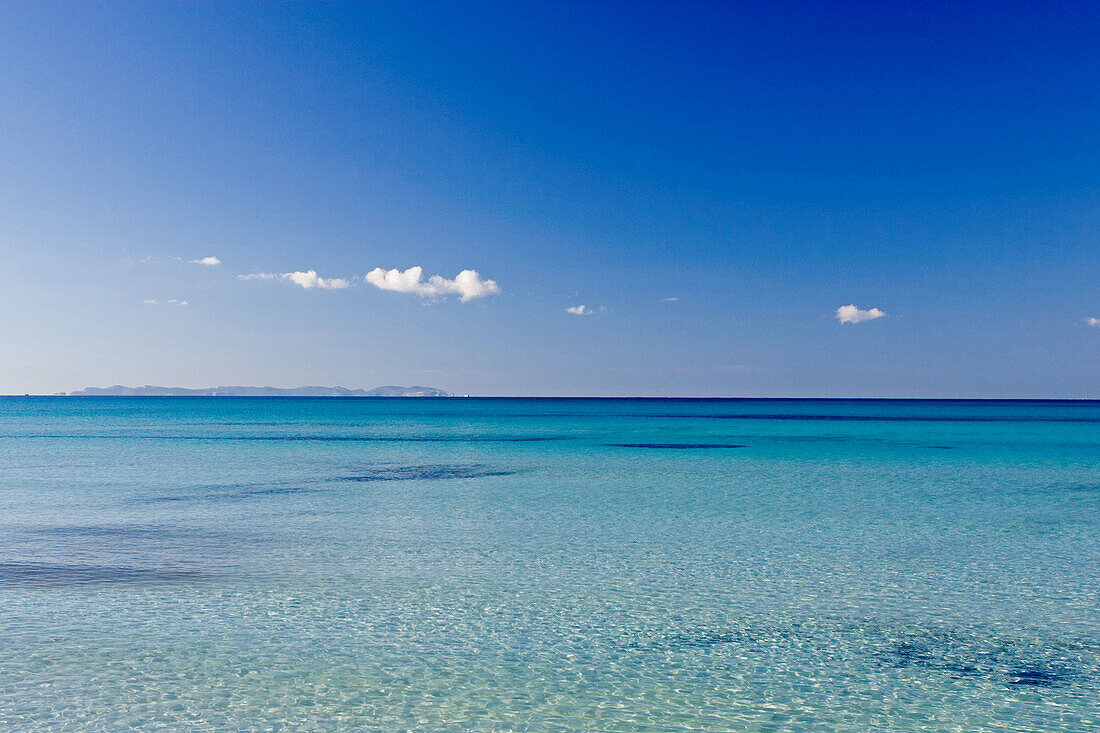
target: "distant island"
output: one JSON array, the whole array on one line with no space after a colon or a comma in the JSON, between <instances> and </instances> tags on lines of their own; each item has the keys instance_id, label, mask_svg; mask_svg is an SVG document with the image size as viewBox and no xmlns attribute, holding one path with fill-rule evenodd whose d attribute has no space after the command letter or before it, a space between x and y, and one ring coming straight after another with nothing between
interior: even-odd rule
<instances>
[{"instance_id":1,"label":"distant island","mask_svg":"<svg viewBox=\"0 0 1100 733\"><path fill-rule=\"evenodd\" d=\"M116 385L108 387L91 387L68 393L67 396L163 396L274 397L453 397L451 393L433 387L415 386L381 386L368 390L339 387L309 386L290 388L239 386L224 386L196 389L154 386L130 387Z\"/></svg>"}]
</instances>

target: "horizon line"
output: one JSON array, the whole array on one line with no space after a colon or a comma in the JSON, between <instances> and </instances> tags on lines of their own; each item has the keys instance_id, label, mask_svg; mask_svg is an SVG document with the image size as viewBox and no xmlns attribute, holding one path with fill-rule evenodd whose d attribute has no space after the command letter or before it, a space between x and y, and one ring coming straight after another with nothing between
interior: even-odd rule
<instances>
[{"instance_id":1,"label":"horizon line","mask_svg":"<svg viewBox=\"0 0 1100 733\"><path fill-rule=\"evenodd\" d=\"M1100 402L1100 397L945 397L845 396L693 396L689 395L667 396L629 395L491 395L456 394L449 396L359 395L129 395L76 394L60 393L14 393L0 394L0 398L61 398L84 399L312 399L335 400L459 400L467 399L482 400L681 400L704 401L797 401L801 400L836 401L991 402Z\"/></svg>"}]
</instances>

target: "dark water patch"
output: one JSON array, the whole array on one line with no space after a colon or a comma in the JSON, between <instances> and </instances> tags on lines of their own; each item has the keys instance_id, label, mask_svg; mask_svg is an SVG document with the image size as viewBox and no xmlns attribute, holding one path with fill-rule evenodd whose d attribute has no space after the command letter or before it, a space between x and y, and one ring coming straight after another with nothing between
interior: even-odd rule
<instances>
[{"instance_id":1,"label":"dark water patch","mask_svg":"<svg viewBox=\"0 0 1100 733\"><path fill-rule=\"evenodd\" d=\"M1013 685L1050 686L1071 681L1073 676L1046 668L1028 668L1009 672L1007 682Z\"/></svg>"},{"instance_id":2,"label":"dark water patch","mask_svg":"<svg viewBox=\"0 0 1100 733\"><path fill-rule=\"evenodd\" d=\"M244 492L259 489L265 489L274 487L287 488L297 488L299 483L292 481L264 480L266 481L234 482L225 482L201 484L193 484L187 487L196 491L211 493Z\"/></svg>"},{"instance_id":3,"label":"dark water patch","mask_svg":"<svg viewBox=\"0 0 1100 733\"><path fill-rule=\"evenodd\" d=\"M957 448L957 446L943 445L933 445L928 447L932 449L943 450L953 450Z\"/></svg>"},{"instance_id":4,"label":"dark water patch","mask_svg":"<svg viewBox=\"0 0 1100 733\"><path fill-rule=\"evenodd\" d=\"M908 670L908 674L979 683L1045 688L1089 684L1100 674L1093 661L1100 650L1092 640L1053 638L1031 640L969 628L924 628L866 619L820 617L809 619L735 619L730 625L690 627L633 636L623 640L621 648L641 653L706 652L729 659L746 655L781 653L787 647L797 648L811 654L840 655L867 666L869 672L877 667L884 672Z\"/></svg>"},{"instance_id":5,"label":"dark water patch","mask_svg":"<svg viewBox=\"0 0 1100 733\"><path fill-rule=\"evenodd\" d=\"M1100 418L1061 416L1019 416L975 415L971 416L951 415L938 416L928 415L846 415L801 413L769 414L755 413L733 414L699 414L675 413L631 414L627 413L614 416L650 419L750 420L852 422L895 422L996 423L1009 422L1032 423L1100 423ZM598 417L610 417L610 415L598 415Z\"/></svg>"},{"instance_id":6,"label":"dark water patch","mask_svg":"<svg viewBox=\"0 0 1100 733\"><path fill-rule=\"evenodd\" d=\"M267 487L219 495L221 498L232 499L246 498L258 496L299 495L321 493L321 489L298 487Z\"/></svg>"},{"instance_id":7,"label":"dark water patch","mask_svg":"<svg viewBox=\"0 0 1100 733\"><path fill-rule=\"evenodd\" d=\"M254 488L237 491L225 492L205 492L201 493L152 496L141 499L142 503L205 502L212 501L234 501L257 497L287 495L298 495L320 493L321 489L298 487L269 486L261 488Z\"/></svg>"},{"instance_id":8,"label":"dark water patch","mask_svg":"<svg viewBox=\"0 0 1100 733\"><path fill-rule=\"evenodd\" d=\"M744 444L724 443L611 443L606 445L610 447L645 449L669 449L673 450L706 449L734 449L748 447Z\"/></svg>"},{"instance_id":9,"label":"dark water patch","mask_svg":"<svg viewBox=\"0 0 1100 733\"><path fill-rule=\"evenodd\" d=\"M891 650L884 655L887 658L893 657L893 660L900 666L907 666L911 664L926 664L932 661L934 658L925 645L915 643L904 642L895 644Z\"/></svg>"},{"instance_id":10,"label":"dark water patch","mask_svg":"<svg viewBox=\"0 0 1100 733\"><path fill-rule=\"evenodd\" d=\"M859 435L848 436L834 435L759 435L754 437L761 439L785 442L800 443L879 443L892 442L879 437Z\"/></svg>"},{"instance_id":11,"label":"dark water patch","mask_svg":"<svg viewBox=\"0 0 1100 733\"><path fill-rule=\"evenodd\" d=\"M244 542L253 543L262 538L241 536L238 532L201 526L186 526L166 524L75 524L56 526L30 526L14 527L14 536L18 538L18 551L22 557L37 557L36 552L48 553L51 557L63 551L66 561L73 561L80 555L86 562L98 562L97 558L125 556L139 558L163 554L166 561L174 557L208 556L230 548L240 547Z\"/></svg>"},{"instance_id":12,"label":"dark water patch","mask_svg":"<svg viewBox=\"0 0 1100 733\"><path fill-rule=\"evenodd\" d=\"M437 464L433 465L393 466L376 467L350 476L344 476L340 480L362 482L385 481L463 479L516 475L519 471L494 468L482 465L456 465Z\"/></svg>"},{"instance_id":13,"label":"dark water patch","mask_svg":"<svg viewBox=\"0 0 1100 733\"><path fill-rule=\"evenodd\" d=\"M1060 482L1040 483L1023 486L1017 486L1005 489L1005 493L1016 492L1027 494L1059 494L1070 495L1066 498L1089 499L1093 498L1090 494L1100 494L1100 483L1094 483L1086 481L1080 482Z\"/></svg>"},{"instance_id":14,"label":"dark water patch","mask_svg":"<svg viewBox=\"0 0 1100 733\"><path fill-rule=\"evenodd\" d=\"M908 641L895 643L881 655L881 659L891 665L899 668L914 667L964 675L982 673L981 667L966 660L945 656L944 651L926 643Z\"/></svg>"},{"instance_id":15,"label":"dark water patch","mask_svg":"<svg viewBox=\"0 0 1100 733\"><path fill-rule=\"evenodd\" d=\"M743 635L735 632L709 631L704 631L691 634L674 634L662 640L662 647L675 650L705 649L720 645L736 644L744 641Z\"/></svg>"},{"instance_id":16,"label":"dark water patch","mask_svg":"<svg viewBox=\"0 0 1100 733\"><path fill-rule=\"evenodd\" d=\"M918 668L926 671L961 677L976 677L1008 684L1047 687L1067 684L1082 680L1084 676L1068 667L1064 660L1054 656L1056 650L1038 649L1026 644L1017 644L943 632L931 632L917 637L889 642L876 656L889 666L897 668Z\"/></svg>"},{"instance_id":17,"label":"dark water patch","mask_svg":"<svg viewBox=\"0 0 1100 733\"><path fill-rule=\"evenodd\" d=\"M382 465L363 469L354 474L334 477L326 480L360 482L420 480L469 479L515 475L521 471L496 468L481 464L458 465L446 464L428 464L424 465ZM195 493L156 495L144 497L139 501L146 504L158 504L240 501L267 497L290 496L324 493L326 489L301 486L297 484L262 483L208 485L195 487Z\"/></svg>"},{"instance_id":18,"label":"dark water patch","mask_svg":"<svg viewBox=\"0 0 1100 733\"><path fill-rule=\"evenodd\" d=\"M151 568L120 566L9 562L0 564L0 586L51 587L129 583L163 583L197 581L207 577L204 573L165 567Z\"/></svg>"},{"instance_id":19,"label":"dark water patch","mask_svg":"<svg viewBox=\"0 0 1100 733\"><path fill-rule=\"evenodd\" d=\"M477 440L483 440L487 442L537 442L558 441L575 440L576 436L521 436L519 437L486 438Z\"/></svg>"}]
</instances>

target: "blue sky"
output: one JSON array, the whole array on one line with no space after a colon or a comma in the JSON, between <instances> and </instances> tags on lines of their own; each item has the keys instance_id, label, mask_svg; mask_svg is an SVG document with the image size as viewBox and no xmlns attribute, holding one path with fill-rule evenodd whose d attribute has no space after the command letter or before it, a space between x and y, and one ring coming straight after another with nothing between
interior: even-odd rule
<instances>
[{"instance_id":1,"label":"blue sky","mask_svg":"<svg viewBox=\"0 0 1100 733\"><path fill-rule=\"evenodd\" d=\"M1100 244L1100 10L1088 3L432 3L324 4L6 2L0 10L0 393L51 392L108 384L430 385L469 394L717 396L1100 397L1100 320ZM880 317L843 324L837 309L849 305Z\"/></svg>"}]
</instances>

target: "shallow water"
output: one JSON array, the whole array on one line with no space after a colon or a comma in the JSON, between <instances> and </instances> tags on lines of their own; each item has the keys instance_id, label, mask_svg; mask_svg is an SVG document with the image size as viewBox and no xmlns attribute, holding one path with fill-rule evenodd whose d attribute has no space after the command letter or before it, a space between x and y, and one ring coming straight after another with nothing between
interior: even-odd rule
<instances>
[{"instance_id":1,"label":"shallow water","mask_svg":"<svg viewBox=\"0 0 1100 733\"><path fill-rule=\"evenodd\" d=\"M0 400L0 730L117 730L128 726L172 730L780 730L1083 731L1100 728L1100 403L1046 402L272 399L254 398L4 398Z\"/></svg>"}]
</instances>

